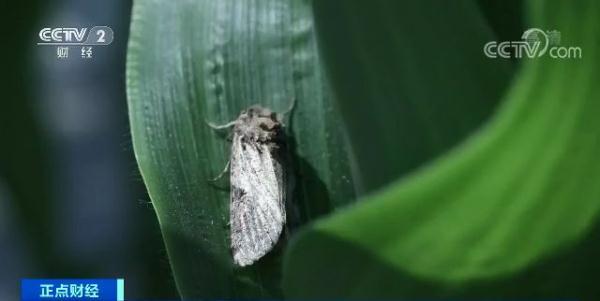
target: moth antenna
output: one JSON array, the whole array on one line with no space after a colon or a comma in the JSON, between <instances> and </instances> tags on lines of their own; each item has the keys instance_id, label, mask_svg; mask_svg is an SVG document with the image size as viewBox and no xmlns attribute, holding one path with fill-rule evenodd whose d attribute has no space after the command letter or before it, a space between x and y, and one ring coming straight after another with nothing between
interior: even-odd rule
<instances>
[{"instance_id":1,"label":"moth antenna","mask_svg":"<svg viewBox=\"0 0 600 301\"><path fill-rule=\"evenodd\" d=\"M292 97L290 104L286 110L287 111L281 112L283 113L278 113L278 117L280 121L284 121L283 120L286 116L287 115L292 113L296 103L296 98L294 97Z\"/></svg>"}]
</instances>

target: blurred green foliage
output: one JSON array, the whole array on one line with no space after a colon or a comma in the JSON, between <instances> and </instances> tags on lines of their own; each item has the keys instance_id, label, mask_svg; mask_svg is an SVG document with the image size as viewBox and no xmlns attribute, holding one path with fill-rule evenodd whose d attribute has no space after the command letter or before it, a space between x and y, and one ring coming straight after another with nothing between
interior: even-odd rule
<instances>
[{"instance_id":1,"label":"blurred green foliage","mask_svg":"<svg viewBox=\"0 0 600 301\"><path fill-rule=\"evenodd\" d=\"M136 255L121 261L121 258L104 257L89 265L81 265L76 251L61 245L64 240L63 218L69 214L69 218L77 218L76 213L63 211L56 193L68 182L55 158L69 154L57 154L57 148L50 129L44 127L48 114L42 110L45 97L54 97L41 92L54 83L43 82L45 74L57 74L56 70L48 70L53 62L44 62L39 59L40 49L36 44L40 28L50 25L46 22L56 11L73 13L98 4L92 1L79 5L62 1L50 3L35 0L26 2L4 1L0 6L3 12L2 24L8 29L3 37L7 43L0 48L4 69L0 74L3 93L0 110L0 207L8 210L1 215L9 217L1 224L8 227L4 232L8 237L2 237L2 254L10 256L0 259L0 278L11 282L3 284L2 289L9 287L12 291L0 291L0 296L18 296L20 278L117 277L126 277L130 275L141 275L138 279L129 278L128 294L139 297L168 298L176 295L168 264L165 259L160 232L150 209L137 200L147 198L139 176L130 176L131 201L139 212L129 225L136 229L143 228L142 235L138 235L128 251ZM119 31L118 24L108 24L118 31L118 36L112 46L117 56L110 59L115 65L108 68L113 73L124 73L124 42L119 47L119 41L127 41L126 31ZM127 131L125 105L124 84L118 76L112 81L118 84L102 86L103 91L116 92L121 98L107 100L117 103L121 100L122 125L120 135ZM128 23L130 3L126 1L114 7L109 7L105 14ZM124 168L135 174L134 156L128 143L122 143L117 149L129 165ZM121 275L105 275L106 265L120 271ZM89 134L90 143L102 143ZM62 22L65 15L59 15L55 22ZM115 261L129 264L115 267ZM84 20L81 26L87 26L89 21ZM111 5L100 0L100 4ZM44 48L51 53L54 49ZM77 24L63 24L68 27ZM60 79L70 81L70 77ZM94 67L88 67L91 73ZM10 258L14 254L19 258ZM80 76L73 72L73 77Z\"/></svg>"},{"instance_id":2,"label":"blurred green foliage","mask_svg":"<svg viewBox=\"0 0 600 301\"><path fill-rule=\"evenodd\" d=\"M598 295L598 287L587 279L592 275L576 272L593 265L593 261L572 261L571 265L548 265L540 267L548 277L524 280L518 277L527 268L564 250L593 230L600 205L600 188L596 183L600 166L592 163L599 150L597 114L600 110L598 78L598 8L596 4L581 5L531 2L529 6L531 27L549 28L561 31L564 45L579 45L585 53L582 59L553 59L548 56L527 61L516 76L500 107L491 120L467 141L409 177L397 181L360 203L319 222L302 233L289 250L284 271L285 288L291 297L353 297L362 298L403 296L428 297L433 294L439 297L532 297L553 298L569 290L569 297L583 298ZM580 278L579 291L571 292L572 280L548 287L549 280L559 274L565 279ZM512 289L506 291L507 277L513 277ZM363 17L366 13L358 9L349 15ZM486 284L486 291L468 289ZM322 48L331 48L327 39L322 40ZM339 80L343 81L349 70L343 69ZM335 63L340 58L333 55L326 61ZM350 94L340 99L341 104L351 99ZM325 32L333 27L325 21ZM336 278L333 285L325 280ZM336 79L335 64L331 73ZM466 65L457 76L465 73ZM573 257L582 254L571 251ZM486 79L480 76L477 84Z\"/></svg>"},{"instance_id":3,"label":"blurred green foliage","mask_svg":"<svg viewBox=\"0 0 600 301\"><path fill-rule=\"evenodd\" d=\"M44 274L53 272L53 262L56 258L54 242L51 238L55 228L52 215L47 214L52 208L51 202L41 202L50 194L49 167L44 148L44 140L40 124L34 112L34 91L31 87L32 72L30 66L31 54L31 35L35 30L35 21L40 17L42 10L41 1L30 1L27 5L7 2L2 6L3 11L13 12L4 16L3 20L11 30L7 31L6 40L10 41L11 47L2 47L3 66L6 71L0 73L4 93L0 115L0 180L13 201L13 206L17 215L18 226L24 235L26 243L30 245L33 264Z\"/></svg>"}]
</instances>

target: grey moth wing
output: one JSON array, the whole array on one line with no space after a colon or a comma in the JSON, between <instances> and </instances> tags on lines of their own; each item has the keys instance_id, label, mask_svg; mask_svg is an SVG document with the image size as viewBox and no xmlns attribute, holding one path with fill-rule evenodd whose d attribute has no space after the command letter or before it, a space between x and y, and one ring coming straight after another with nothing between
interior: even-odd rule
<instances>
[{"instance_id":1,"label":"grey moth wing","mask_svg":"<svg viewBox=\"0 0 600 301\"><path fill-rule=\"evenodd\" d=\"M281 124L269 110L258 107L252 107L240 115L234 128L230 162L230 182L231 186L230 207L231 245L234 263L240 266L250 265L272 250L278 241L286 221L285 202L285 173L280 154L283 138Z\"/></svg>"}]
</instances>

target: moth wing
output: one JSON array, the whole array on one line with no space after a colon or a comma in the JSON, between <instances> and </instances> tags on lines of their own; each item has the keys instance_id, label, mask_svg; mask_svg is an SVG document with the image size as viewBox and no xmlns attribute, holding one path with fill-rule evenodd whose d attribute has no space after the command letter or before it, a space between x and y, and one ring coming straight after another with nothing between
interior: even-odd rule
<instances>
[{"instance_id":1,"label":"moth wing","mask_svg":"<svg viewBox=\"0 0 600 301\"><path fill-rule=\"evenodd\" d=\"M267 145L254 143L244 143L240 137L235 137L232 146L231 169L231 201L230 206L231 240L234 262L242 267L251 264L269 252L277 242L282 231L285 220L285 207L284 203L285 193L282 166L274 157Z\"/></svg>"}]
</instances>

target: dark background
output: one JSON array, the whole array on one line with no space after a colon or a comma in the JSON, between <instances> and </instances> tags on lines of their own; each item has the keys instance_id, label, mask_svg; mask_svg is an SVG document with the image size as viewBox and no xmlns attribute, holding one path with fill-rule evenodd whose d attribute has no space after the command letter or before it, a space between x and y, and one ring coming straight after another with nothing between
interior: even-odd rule
<instances>
[{"instance_id":1,"label":"dark background","mask_svg":"<svg viewBox=\"0 0 600 301\"><path fill-rule=\"evenodd\" d=\"M0 109L0 300L18 300L20 278L125 278L127 299L164 299L177 297L168 262L157 221L136 165L130 140L125 89L125 60L131 5L131 1L111 0L80 1L72 0L3 2L2 89L2 105ZM69 58L57 59L56 46L37 46L39 30L45 27L91 27L105 24L113 29L115 38L111 46L93 46L93 58L81 59L80 46L69 47Z\"/></svg>"}]
</instances>

